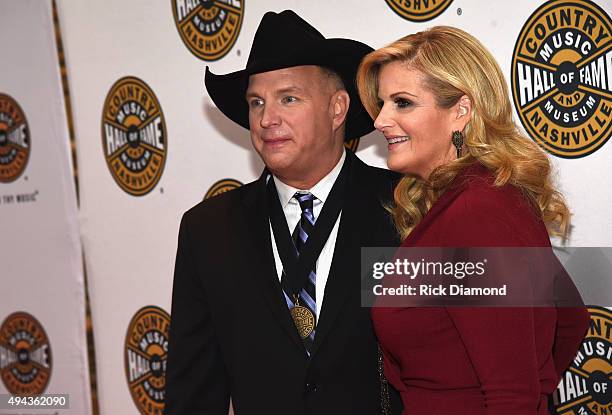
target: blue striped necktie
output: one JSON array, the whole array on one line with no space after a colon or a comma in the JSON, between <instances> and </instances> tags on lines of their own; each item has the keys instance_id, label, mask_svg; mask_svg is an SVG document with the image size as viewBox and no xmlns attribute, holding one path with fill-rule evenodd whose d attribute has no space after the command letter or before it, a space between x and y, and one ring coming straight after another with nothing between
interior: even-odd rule
<instances>
[{"instance_id":1,"label":"blue striped necktie","mask_svg":"<svg viewBox=\"0 0 612 415\"><path fill-rule=\"evenodd\" d=\"M292 234L298 257L308 238L308 237L314 230L315 219L313 209L313 202L315 198L311 193L302 193L298 192L293 196L299 203L302 211L300 219ZM312 312L315 317L315 325L317 320L316 307L316 292L315 287L316 279L315 268L310 273L305 285L301 290L299 294L299 305L306 307ZM306 349L310 355L310 352L314 341L315 331L314 329L307 338L303 339ZM286 295L287 302L291 309L293 306L293 299Z\"/></svg>"}]
</instances>

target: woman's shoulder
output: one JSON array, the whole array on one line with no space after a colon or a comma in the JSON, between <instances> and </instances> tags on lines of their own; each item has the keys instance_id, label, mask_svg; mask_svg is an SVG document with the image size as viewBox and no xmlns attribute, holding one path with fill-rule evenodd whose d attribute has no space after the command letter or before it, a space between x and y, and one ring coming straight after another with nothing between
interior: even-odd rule
<instances>
[{"instance_id":1,"label":"woman's shoulder","mask_svg":"<svg viewBox=\"0 0 612 415\"><path fill-rule=\"evenodd\" d=\"M479 244L486 246L493 244L518 246L517 245L537 246L549 244L548 235L544 224L535 205L525 196L520 188L508 183L500 186L496 185L494 173L480 163L469 166L460 177L460 192L446 211L445 223L462 237L468 245Z\"/></svg>"},{"instance_id":2,"label":"woman's shoulder","mask_svg":"<svg viewBox=\"0 0 612 415\"><path fill-rule=\"evenodd\" d=\"M486 213L492 216L523 217L539 217L536 206L526 197L521 189L509 183L504 184L500 186L495 184L495 173L477 162L470 166L461 174L459 186L461 186L461 190L457 198L457 202L461 203L464 208L472 212L481 213Z\"/></svg>"}]
</instances>

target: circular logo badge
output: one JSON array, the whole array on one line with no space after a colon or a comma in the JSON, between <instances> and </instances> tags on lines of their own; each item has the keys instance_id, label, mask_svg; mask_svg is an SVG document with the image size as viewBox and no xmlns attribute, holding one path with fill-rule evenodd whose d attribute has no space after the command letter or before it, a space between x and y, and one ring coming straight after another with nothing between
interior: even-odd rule
<instances>
[{"instance_id":1,"label":"circular logo badge","mask_svg":"<svg viewBox=\"0 0 612 415\"><path fill-rule=\"evenodd\" d=\"M30 152L30 133L25 114L17 102L11 97L5 94L0 94L0 183L6 183L14 181L21 175L26 168Z\"/></svg>"},{"instance_id":2,"label":"circular logo badge","mask_svg":"<svg viewBox=\"0 0 612 415\"><path fill-rule=\"evenodd\" d=\"M162 175L167 154L167 131L163 113L159 102L150 87L140 79L133 77L125 77L120 79L111 87L104 104L102 119L102 142L104 154L108 167L116 183L126 192L135 196L142 196L151 191L159 181Z\"/></svg>"},{"instance_id":3,"label":"circular logo badge","mask_svg":"<svg viewBox=\"0 0 612 415\"><path fill-rule=\"evenodd\" d=\"M346 148L354 152L356 152L358 148L360 142L360 138L353 138L355 139L346 140L344 144Z\"/></svg>"},{"instance_id":4,"label":"circular logo badge","mask_svg":"<svg viewBox=\"0 0 612 415\"><path fill-rule=\"evenodd\" d=\"M172 0L173 13L176 26L183 41L189 50L197 57L206 61L218 60L227 54L236 41L242 25L244 8L244 0Z\"/></svg>"},{"instance_id":5,"label":"circular logo badge","mask_svg":"<svg viewBox=\"0 0 612 415\"><path fill-rule=\"evenodd\" d=\"M136 312L129 324L125 342L125 369L129 388L133 399L142 415L163 414L165 390L166 357L167 359L170 319L170 315L160 308L155 306L145 306Z\"/></svg>"},{"instance_id":6,"label":"circular logo badge","mask_svg":"<svg viewBox=\"0 0 612 415\"><path fill-rule=\"evenodd\" d=\"M204 200L218 195L237 188L243 185L242 183L236 180L227 178L229 179L223 179L218 181L214 183L206 193L204 197Z\"/></svg>"},{"instance_id":7,"label":"circular logo badge","mask_svg":"<svg viewBox=\"0 0 612 415\"><path fill-rule=\"evenodd\" d=\"M612 38L610 17L594 3L584 0L553 0L542 5L530 17L522 29L514 50L512 64L512 89L515 106L525 129L531 137L550 153L563 158L577 158L586 156L601 148L610 137L612 118Z\"/></svg>"},{"instance_id":8,"label":"circular logo badge","mask_svg":"<svg viewBox=\"0 0 612 415\"><path fill-rule=\"evenodd\" d=\"M25 312L17 312L8 316L0 327L0 372L3 383L9 393L16 395L35 395L42 394L48 384L51 375L52 363L50 343L45 331L37 319Z\"/></svg>"},{"instance_id":9,"label":"circular logo badge","mask_svg":"<svg viewBox=\"0 0 612 415\"><path fill-rule=\"evenodd\" d=\"M553 396L556 414L571 415L606 415L612 413L612 383L610 379L612 372L612 329L612 311L602 307L592 306L588 309L591 315L591 324L589 330L572 363L569 368L564 374Z\"/></svg>"},{"instance_id":10,"label":"circular logo badge","mask_svg":"<svg viewBox=\"0 0 612 415\"><path fill-rule=\"evenodd\" d=\"M387 3L395 13L407 20L415 22L422 22L430 20L436 17L445 11L449 7L453 0L442 0L438 1L434 0L385 0Z\"/></svg>"}]
</instances>

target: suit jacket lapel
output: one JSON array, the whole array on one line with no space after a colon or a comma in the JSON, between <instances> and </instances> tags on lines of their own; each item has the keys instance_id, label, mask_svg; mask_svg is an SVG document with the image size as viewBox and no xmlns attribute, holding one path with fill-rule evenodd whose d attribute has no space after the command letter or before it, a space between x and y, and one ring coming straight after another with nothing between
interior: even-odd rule
<instances>
[{"instance_id":1,"label":"suit jacket lapel","mask_svg":"<svg viewBox=\"0 0 612 415\"><path fill-rule=\"evenodd\" d=\"M255 285L257 290L263 295L273 314L283 328L300 349L304 349L303 343L291 318L277 275L271 244L270 229L266 197L266 178L268 173L265 169L261 176L249 192L245 193L243 200L244 215L247 219L249 230L246 236L251 241L247 245L251 247L250 262L252 266Z\"/></svg>"},{"instance_id":2,"label":"suit jacket lapel","mask_svg":"<svg viewBox=\"0 0 612 415\"><path fill-rule=\"evenodd\" d=\"M339 228L331 266L325 289L325 296L316 329L316 333L311 355L314 355L331 329L350 293L349 287L354 286L354 278L359 278L359 275L348 272L353 261L359 261L359 258L354 256L355 251L354 246L359 240L359 193L358 176L362 168L361 163L352 153L347 152L347 157L352 157L348 181L342 208Z\"/></svg>"}]
</instances>

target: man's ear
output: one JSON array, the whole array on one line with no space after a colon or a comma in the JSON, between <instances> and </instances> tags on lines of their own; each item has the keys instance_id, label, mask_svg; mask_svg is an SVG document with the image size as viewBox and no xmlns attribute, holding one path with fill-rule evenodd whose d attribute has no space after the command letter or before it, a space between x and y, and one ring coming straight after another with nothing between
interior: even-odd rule
<instances>
[{"instance_id":1,"label":"man's ear","mask_svg":"<svg viewBox=\"0 0 612 415\"><path fill-rule=\"evenodd\" d=\"M346 90L342 90L337 91L332 95L330 104L330 108L332 113L333 123L333 127L334 131L341 127L344 123L347 115L350 103L350 99L349 95Z\"/></svg>"},{"instance_id":2,"label":"man's ear","mask_svg":"<svg viewBox=\"0 0 612 415\"><path fill-rule=\"evenodd\" d=\"M471 100L467 95L463 95L455 105L453 113L454 117L453 123L454 125L453 131L463 131L465 127L472 117L472 104Z\"/></svg>"}]
</instances>

